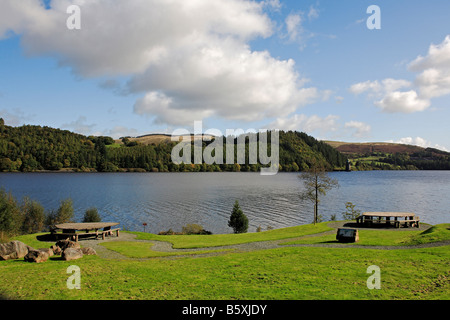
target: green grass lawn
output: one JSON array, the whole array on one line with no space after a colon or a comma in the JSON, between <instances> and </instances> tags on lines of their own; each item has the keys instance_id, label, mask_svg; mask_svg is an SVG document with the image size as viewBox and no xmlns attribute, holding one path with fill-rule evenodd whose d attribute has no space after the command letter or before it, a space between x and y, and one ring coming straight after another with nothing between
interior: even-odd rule
<instances>
[{"instance_id":1,"label":"green grass lawn","mask_svg":"<svg viewBox=\"0 0 450 320\"><path fill-rule=\"evenodd\" d=\"M308 247L286 247L246 252L231 251L208 257L189 255L172 259L154 256L150 246L130 241L131 255L138 257L148 254L149 259L133 259L111 260L103 259L98 256L86 256L79 260L65 262L56 256L41 264L29 263L20 260L0 261L0 295L20 299L80 299L87 300L100 299L105 300L114 299L197 299L201 300L218 299L230 300L237 299L293 300L312 299L383 299L387 300L432 299L450 299L450 246L417 249L387 250L372 250L369 245L382 245L392 241L404 245L449 240L450 224L436 226L424 232L416 231L381 231L384 233L360 232L361 242L366 242L367 248L356 248L350 244L344 248ZM326 224L315 226L298 226L296 231L282 229L244 235L168 236L147 235L159 240L167 239L181 247L220 245L221 238L228 243L241 243L245 241L262 241L257 239L289 239L311 234L311 230L327 229ZM81 290L69 290L65 284L68 278L67 269L70 265L78 265L81 271ZM381 273L381 289L368 290L366 283L368 278L367 268L372 265L380 266ZM48 247L48 243L34 243L35 234L18 238L35 248ZM333 235L308 238L304 241L332 241ZM114 250L122 250L126 244L119 242Z\"/></svg>"},{"instance_id":2,"label":"green grass lawn","mask_svg":"<svg viewBox=\"0 0 450 320\"><path fill-rule=\"evenodd\" d=\"M262 241L277 240L297 237L319 233L332 230L333 228L328 227L326 222L325 222L314 225L305 225L285 228L253 233L231 234L196 235L187 235L183 236L175 235L158 235L140 232L131 232L137 235L137 240L149 240L166 241L172 243L174 248L198 248L231 245L252 242Z\"/></svg>"},{"instance_id":3,"label":"green grass lawn","mask_svg":"<svg viewBox=\"0 0 450 320\"><path fill-rule=\"evenodd\" d=\"M102 244L106 248L117 252L127 257L134 258L147 258L168 256L187 255L224 252L232 251L232 249L205 250L197 251L168 252L156 251L152 250L153 243L134 242L124 241L115 241L113 242L106 242Z\"/></svg>"},{"instance_id":4,"label":"green grass lawn","mask_svg":"<svg viewBox=\"0 0 450 320\"><path fill-rule=\"evenodd\" d=\"M403 246L414 245L433 242L450 240L450 224L441 224L432 227L425 231L421 231L414 229L388 229L368 230L360 229L358 230L360 241L355 243L351 243L347 245L385 246ZM287 241L281 244L315 244L338 243L336 239L336 234L328 234L328 235L309 237L305 237L291 241Z\"/></svg>"}]
</instances>

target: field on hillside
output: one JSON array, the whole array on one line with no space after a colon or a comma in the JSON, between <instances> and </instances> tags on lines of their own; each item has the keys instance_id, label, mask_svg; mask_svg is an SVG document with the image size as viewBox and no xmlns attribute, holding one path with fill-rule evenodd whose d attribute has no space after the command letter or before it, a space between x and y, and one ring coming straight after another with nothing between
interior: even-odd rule
<instances>
[{"instance_id":1,"label":"field on hillside","mask_svg":"<svg viewBox=\"0 0 450 320\"><path fill-rule=\"evenodd\" d=\"M354 143L343 142L333 141L324 141L336 149L340 152L347 155L361 154L382 153L390 154L401 153L409 153L420 152L426 149L424 148L412 145L401 144L380 142Z\"/></svg>"},{"instance_id":2,"label":"field on hillside","mask_svg":"<svg viewBox=\"0 0 450 320\"><path fill-rule=\"evenodd\" d=\"M134 141L144 145L156 144L155 145L162 143L167 143L172 142L172 136L168 134L148 134L150 135L146 135L137 137L129 137L129 141L134 142ZM204 136L198 135L193 135L189 138L192 140L201 139L209 139L213 138L213 136L207 135L202 135ZM176 142L185 140L189 137L185 136L175 136ZM119 145L123 144L122 140L121 139L117 139L116 138L115 143Z\"/></svg>"},{"instance_id":3,"label":"field on hillside","mask_svg":"<svg viewBox=\"0 0 450 320\"><path fill-rule=\"evenodd\" d=\"M379 142L353 143L334 141L323 141L334 148L341 153L348 157L352 170L450 170L450 153L433 148L425 148L413 145Z\"/></svg>"}]
</instances>

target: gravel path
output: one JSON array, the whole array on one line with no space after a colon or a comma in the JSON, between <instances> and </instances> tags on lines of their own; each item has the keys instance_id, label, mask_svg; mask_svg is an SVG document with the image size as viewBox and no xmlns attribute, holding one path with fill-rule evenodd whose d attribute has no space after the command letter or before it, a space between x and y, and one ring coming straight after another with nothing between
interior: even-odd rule
<instances>
[{"instance_id":1,"label":"gravel path","mask_svg":"<svg viewBox=\"0 0 450 320\"><path fill-rule=\"evenodd\" d=\"M339 248L356 248L382 250L399 250L421 248L427 248L441 246L450 245L450 241L446 241L407 246L368 246L353 244L330 243L316 244L303 244L281 245L283 243L307 237L321 236L327 234L335 234L336 228L344 226L342 222L332 222L328 225L335 229L326 232L295 238L276 240L255 242L231 245L192 249L174 249L170 242L147 240L136 240L136 235L127 233L120 233L120 237L112 236L108 237L104 240L89 239L79 240L80 245L94 248L100 257L107 259L132 259L100 245L101 243L113 241L132 241L153 243L152 250L163 252L175 252L180 254L175 256L159 257L169 259L184 257L183 252L190 252L197 251L200 253L188 256L192 257L201 257L210 256L228 253L230 251L220 252L212 252L201 254L202 251L231 249L235 252L245 252L259 250L290 247L316 247ZM425 230L432 226L422 224L420 228L414 230ZM408 231L408 229L392 229L392 231L399 232Z\"/></svg>"}]
</instances>

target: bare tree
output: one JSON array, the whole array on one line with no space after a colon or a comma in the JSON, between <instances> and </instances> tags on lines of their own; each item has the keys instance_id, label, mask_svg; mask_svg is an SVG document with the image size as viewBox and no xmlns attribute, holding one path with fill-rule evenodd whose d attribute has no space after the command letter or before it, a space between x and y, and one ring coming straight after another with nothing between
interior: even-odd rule
<instances>
[{"instance_id":1,"label":"bare tree","mask_svg":"<svg viewBox=\"0 0 450 320\"><path fill-rule=\"evenodd\" d=\"M319 197L322 195L325 196L327 191L335 187L339 187L338 181L328 176L323 166L314 163L309 170L304 172L299 176L303 181L306 190L301 194L301 199L310 201L314 203L314 224L318 223L318 205L320 201Z\"/></svg>"}]
</instances>

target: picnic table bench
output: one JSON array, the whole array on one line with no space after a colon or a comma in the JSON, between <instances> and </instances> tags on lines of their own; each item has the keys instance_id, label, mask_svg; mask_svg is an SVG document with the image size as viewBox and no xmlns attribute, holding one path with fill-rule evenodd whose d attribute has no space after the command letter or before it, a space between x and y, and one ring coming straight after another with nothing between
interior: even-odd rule
<instances>
[{"instance_id":1,"label":"picnic table bench","mask_svg":"<svg viewBox=\"0 0 450 320\"><path fill-rule=\"evenodd\" d=\"M95 239L102 235L102 239L105 240L105 236L112 236L115 231L118 238L120 228L111 229L112 227L117 225L120 223L112 222L93 222L91 223L70 223L56 224L51 230L51 234L58 239L62 237L68 238L73 240L78 241L79 236L89 237L95 236ZM59 229L62 232L58 232Z\"/></svg>"},{"instance_id":2,"label":"picnic table bench","mask_svg":"<svg viewBox=\"0 0 450 320\"><path fill-rule=\"evenodd\" d=\"M396 228L400 228L400 226L409 227L419 227L420 219L414 213L402 212L365 212L360 216L355 219L359 225L366 225L371 226L375 224L385 224L389 225L392 223Z\"/></svg>"}]
</instances>

